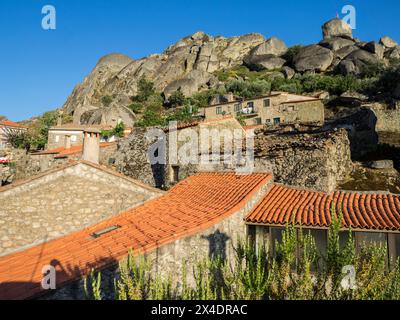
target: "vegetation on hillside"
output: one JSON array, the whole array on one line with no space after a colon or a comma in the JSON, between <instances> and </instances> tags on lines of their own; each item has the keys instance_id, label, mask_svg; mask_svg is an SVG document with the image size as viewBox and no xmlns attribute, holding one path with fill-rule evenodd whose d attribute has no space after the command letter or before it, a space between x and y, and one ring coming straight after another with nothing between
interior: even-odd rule
<instances>
[{"instance_id":1,"label":"vegetation on hillside","mask_svg":"<svg viewBox=\"0 0 400 320\"><path fill-rule=\"evenodd\" d=\"M50 127L56 125L59 116L58 111L51 111L45 113L39 117L35 119L29 123L27 132L9 132L7 135L8 144L9 142L14 148L25 149L29 150L32 149L39 150L44 148L47 143L48 139L48 132ZM72 116L63 113L62 118L63 123L68 123L72 121Z\"/></svg>"},{"instance_id":2,"label":"vegetation on hillside","mask_svg":"<svg viewBox=\"0 0 400 320\"><path fill-rule=\"evenodd\" d=\"M107 140L112 137L116 137L121 138L124 136L125 125L123 122L119 122L113 129L107 130L102 130L101 133L101 137L106 139Z\"/></svg>"},{"instance_id":3,"label":"vegetation on hillside","mask_svg":"<svg viewBox=\"0 0 400 320\"><path fill-rule=\"evenodd\" d=\"M282 241L275 243L275 254L264 245L257 247L248 242L239 241L235 249L235 260L231 263L222 260L220 256L199 261L193 271L184 269L180 285L175 285L177 279L172 275L152 273L149 261L143 255L136 259L131 252L127 259L120 263L113 294L116 300L168 299L199 300L231 299L238 300L277 299L333 300L368 299L375 300L400 299L400 260L390 262L386 266L387 248L365 243L359 252L355 250L355 244L350 230L347 243L341 245L340 236L341 214L329 228L327 250L323 255L318 253L315 241L311 234L305 234L301 227L298 231L293 225L287 227L283 234ZM103 292L102 287L101 273L93 273L85 282L84 289L88 299L102 299L110 296L110 292ZM191 286L187 280L188 272L192 272L196 283ZM349 277L351 268L355 271L354 278Z\"/></svg>"}]
</instances>

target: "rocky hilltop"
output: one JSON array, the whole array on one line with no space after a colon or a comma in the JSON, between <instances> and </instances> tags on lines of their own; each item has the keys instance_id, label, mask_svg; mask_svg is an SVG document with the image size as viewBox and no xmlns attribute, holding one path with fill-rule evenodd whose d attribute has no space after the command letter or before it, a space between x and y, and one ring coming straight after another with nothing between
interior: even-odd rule
<instances>
[{"instance_id":1,"label":"rocky hilltop","mask_svg":"<svg viewBox=\"0 0 400 320\"><path fill-rule=\"evenodd\" d=\"M84 79L83 83L77 85L63 107L64 111L73 115L75 123L102 123L113 124L117 119L121 119L130 126L135 122L136 116L128 106L132 103L131 97L136 95L138 80L144 77L154 83L156 89L164 93L165 98L178 89L187 96L204 89L215 88L220 84L215 72L243 65L247 66L250 70L273 70L279 73L282 77L291 78L297 74L312 73L324 73L359 74L364 66L369 63L378 63L387 64L389 60L400 58L400 46L389 37L382 37L379 42L365 42L353 37L351 28L340 19L333 19L322 26L323 39L319 43L305 46L292 50L286 46L284 42L275 37L266 39L260 34L255 33L236 37L226 38L221 36L213 37L202 32L198 32L181 40L169 47L161 54L156 54L136 60L121 54L113 54L102 57L91 73ZM105 104L104 97L112 97Z\"/></svg>"}]
</instances>

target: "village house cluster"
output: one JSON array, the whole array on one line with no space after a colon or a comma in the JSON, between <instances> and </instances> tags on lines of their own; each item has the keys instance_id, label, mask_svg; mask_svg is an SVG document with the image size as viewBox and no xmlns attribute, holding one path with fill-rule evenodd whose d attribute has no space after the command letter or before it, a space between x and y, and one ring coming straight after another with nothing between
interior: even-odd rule
<instances>
[{"instance_id":1,"label":"village house cluster","mask_svg":"<svg viewBox=\"0 0 400 320\"><path fill-rule=\"evenodd\" d=\"M272 92L271 94L250 99L235 99L233 94L229 94L213 101L218 103L216 103L204 108L204 113L205 119L217 119L229 115L243 118L246 125L267 125L271 126L283 123L314 123L322 125L324 122L324 106L320 98L304 96L283 92Z\"/></svg>"},{"instance_id":2,"label":"village house cluster","mask_svg":"<svg viewBox=\"0 0 400 320\"><path fill-rule=\"evenodd\" d=\"M235 256L233 246L239 238L247 237L255 243L269 244L274 251L274 242L282 238L282 232L287 224L293 222L315 237L318 252L325 253L327 244L327 231L333 220L332 208L343 214L341 241L345 242L351 227L358 251L361 243L367 241L383 244L388 250L387 261L400 256L400 196L385 192L362 192L342 191L324 192L277 183L271 171L259 168L248 174L237 174L234 165L230 167L200 165L195 167L191 166L169 165L160 168L150 164L133 164L141 167L141 172L154 176L154 185L169 190L164 191L117 172L114 167L114 154L104 157L108 148L116 146L115 142L100 141L103 127L60 124L49 129L49 143L47 149L34 155L46 163L45 170L39 174L0 188L0 206L4 223L0 225L0 299L28 299L55 293L42 288L41 282L43 278L42 267L51 266L56 269L56 289L65 290L64 295L74 298L76 286L66 286L80 280L94 269L101 270L112 268L132 250L136 254L146 253L152 260L156 272L171 272L177 275L182 271L182 262L186 261L190 270L198 257L215 256L230 260ZM303 123L324 124L324 108L321 99L280 92L249 100L235 100L232 96L204 108L204 120L178 126L175 133L198 132L202 129L225 130L240 130L246 137L247 126ZM206 141L200 141L200 154L216 154L208 148L209 137ZM60 157L63 161L53 168L48 164ZM168 144L174 133L165 128ZM246 126L242 127L236 119L237 115L244 119ZM130 135L139 134L134 129Z\"/></svg>"}]
</instances>

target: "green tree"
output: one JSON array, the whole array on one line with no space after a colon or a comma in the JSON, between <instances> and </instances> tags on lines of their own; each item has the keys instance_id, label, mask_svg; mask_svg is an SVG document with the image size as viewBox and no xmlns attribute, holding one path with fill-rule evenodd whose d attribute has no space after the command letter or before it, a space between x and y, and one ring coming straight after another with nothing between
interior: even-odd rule
<instances>
[{"instance_id":1,"label":"green tree","mask_svg":"<svg viewBox=\"0 0 400 320\"><path fill-rule=\"evenodd\" d=\"M112 97L107 95L108 96L103 96L101 100L102 103L104 107L109 107L109 105L113 102L113 98Z\"/></svg>"},{"instance_id":2,"label":"green tree","mask_svg":"<svg viewBox=\"0 0 400 320\"><path fill-rule=\"evenodd\" d=\"M138 87L137 94L133 99L138 102L145 102L151 95L155 94L155 92L154 83L150 81L143 77L138 82Z\"/></svg>"},{"instance_id":3,"label":"green tree","mask_svg":"<svg viewBox=\"0 0 400 320\"><path fill-rule=\"evenodd\" d=\"M24 149L29 150L30 148L30 139L28 133L25 131L13 130L10 130L6 131L6 137L7 143L9 143L13 148L20 149Z\"/></svg>"},{"instance_id":4,"label":"green tree","mask_svg":"<svg viewBox=\"0 0 400 320\"><path fill-rule=\"evenodd\" d=\"M175 91L174 91L168 99L170 107L174 107L173 108L180 106L183 106L186 100L184 94L179 90Z\"/></svg>"}]
</instances>

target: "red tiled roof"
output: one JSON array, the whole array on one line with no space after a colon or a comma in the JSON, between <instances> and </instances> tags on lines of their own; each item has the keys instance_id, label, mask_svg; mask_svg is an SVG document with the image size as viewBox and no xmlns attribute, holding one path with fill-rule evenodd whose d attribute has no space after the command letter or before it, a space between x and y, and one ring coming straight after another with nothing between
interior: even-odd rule
<instances>
[{"instance_id":1,"label":"red tiled roof","mask_svg":"<svg viewBox=\"0 0 400 320\"><path fill-rule=\"evenodd\" d=\"M400 195L371 193L363 193L338 191L330 194L326 193L286 187L279 185L274 185L266 194L250 214L246 218L246 222L251 223L273 225L286 225L294 220L296 224L307 226L327 228L331 223L332 219L331 214L331 208L334 204L337 213L343 212L343 227L355 229L368 229L392 231L400 231Z\"/></svg>"},{"instance_id":2,"label":"red tiled roof","mask_svg":"<svg viewBox=\"0 0 400 320\"><path fill-rule=\"evenodd\" d=\"M57 275L57 287L69 281L78 279L89 272L91 268L100 269L114 264L127 255L129 249L133 249L137 253L151 250L180 238L200 232L221 221L240 209L256 192L272 178L271 174L259 173L248 175L237 175L233 173L200 173L181 182L164 195L103 222L83 230L23 251L6 256L0 258L0 299L27 299L41 292L42 267L50 264L56 267ZM92 233L114 225L121 227L96 239L89 238Z\"/></svg>"},{"instance_id":3,"label":"red tiled roof","mask_svg":"<svg viewBox=\"0 0 400 320\"><path fill-rule=\"evenodd\" d=\"M19 124L9 120L3 120L1 121L0 122L0 126L5 126L18 128L25 129L27 128Z\"/></svg>"},{"instance_id":4,"label":"red tiled roof","mask_svg":"<svg viewBox=\"0 0 400 320\"><path fill-rule=\"evenodd\" d=\"M82 152L83 146L84 145L78 145L76 146L71 146L73 147L67 149L64 147L60 147L43 151L38 153L36 153L36 155L55 154L62 156L67 155L69 155ZM100 148L104 148L115 144L115 142L104 142L100 143Z\"/></svg>"}]
</instances>

